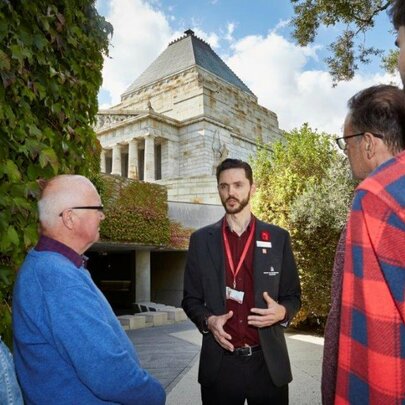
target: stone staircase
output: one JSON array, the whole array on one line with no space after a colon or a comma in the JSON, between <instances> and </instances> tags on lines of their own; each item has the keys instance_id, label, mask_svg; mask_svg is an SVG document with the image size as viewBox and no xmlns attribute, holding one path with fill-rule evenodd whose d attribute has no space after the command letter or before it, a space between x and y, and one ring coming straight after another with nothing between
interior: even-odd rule
<instances>
[{"instance_id":1,"label":"stone staircase","mask_svg":"<svg viewBox=\"0 0 405 405\"><path fill-rule=\"evenodd\" d=\"M135 313L132 315L125 315L117 316L122 326L126 330L130 330L154 326L159 326L183 321L187 319L187 317L183 309L151 302L134 303L134 309Z\"/></svg>"}]
</instances>

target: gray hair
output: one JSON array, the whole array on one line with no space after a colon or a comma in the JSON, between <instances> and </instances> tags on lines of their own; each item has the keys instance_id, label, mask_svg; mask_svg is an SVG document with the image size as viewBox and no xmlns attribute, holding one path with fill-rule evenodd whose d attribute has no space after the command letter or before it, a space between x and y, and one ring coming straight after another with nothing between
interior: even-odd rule
<instances>
[{"instance_id":1,"label":"gray hair","mask_svg":"<svg viewBox=\"0 0 405 405\"><path fill-rule=\"evenodd\" d=\"M348 102L351 126L358 132L373 132L384 135L383 141L389 151L394 155L405 149L405 93L396 86L388 85L376 85L362 90L354 95Z\"/></svg>"},{"instance_id":2,"label":"gray hair","mask_svg":"<svg viewBox=\"0 0 405 405\"><path fill-rule=\"evenodd\" d=\"M59 215L63 210L82 204L83 189L91 187L91 188L95 189L90 180L83 176L79 175L60 175L51 179L46 185L38 202L39 221L45 229L52 229L57 223Z\"/></svg>"}]
</instances>

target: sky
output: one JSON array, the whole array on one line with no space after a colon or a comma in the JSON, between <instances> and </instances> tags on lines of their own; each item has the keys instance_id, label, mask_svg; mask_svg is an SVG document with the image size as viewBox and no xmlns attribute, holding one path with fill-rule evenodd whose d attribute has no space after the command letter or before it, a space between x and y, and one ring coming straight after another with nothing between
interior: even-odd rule
<instances>
[{"instance_id":1,"label":"sky","mask_svg":"<svg viewBox=\"0 0 405 405\"><path fill-rule=\"evenodd\" d=\"M103 84L99 94L99 109L112 107L120 102L120 96L135 80L168 46L169 42L182 36L185 30L192 29L197 36L205 40L251 90L258 98L259 104L277 113L280 128L288 131L307 123L314 129L336 135L341 134L348 99L361 89L380 83L400 83L399 75L391 76L384 72L377 58L369 65L362 66L350 82L341 82L334 88L324 60L328 55L328 45L339 32L339 27L321 27L316 41L307 47L299 47L292 37L291 19L295 13L289 0L96 0L97 11L113 25L114 33L111 41L109 58L105 59L103 71ZM387 51L394 47L395 34L392 30L388 16L383 12L376 21L375 28L366 37L366 43Z\"/></svg>"}]
</instances>

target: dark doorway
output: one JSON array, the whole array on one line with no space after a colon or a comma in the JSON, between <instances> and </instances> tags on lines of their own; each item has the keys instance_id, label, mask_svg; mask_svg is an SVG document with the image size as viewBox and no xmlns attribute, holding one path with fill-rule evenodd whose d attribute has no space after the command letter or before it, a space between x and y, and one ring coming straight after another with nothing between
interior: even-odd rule
<instances>
[{"instance_id":1,"label":"dark doorway","mask_svg":"<svg viewBox=\"0 0 405 405\"><path fill-rule=\"evenodd\" d=\"M105 296L117 315L128 314L132 312L132 305L135 301L135 256L134 252L105 252L91 251L85 253L89 258L88 265L88 269L95 283Z\"/></svg>"},{"instance_id":2,"label":"dark doorway","mask_svg":"<svg viewBox=\"0 0 405 405\"><path fill-rule=\"evenodd\" d=\"M130 156L126 153L123 153L121 156L121 173L122 177L124 177L128 178L128 156Z\"/></svg>"},{"instance_id":3,"label":"dark doorway","mask_svg":"<svg viewBox=\"0 0 405 405\"><path fill-rule=\"evenodd\" d=\"M161 145L159 144L155 144L155 179L158 180L162 179L162 173L161 158L162 160L161 151L162 153Z\"/></svg>"},{"instance_id":4,"label":"dark doorway","mask_svg":"<svg viewBox=\"0 0 405 405\"><path fill-rule=\"evenodd\" d=\"M112 157L110 156L106 156L105 160L106 164L106 172L107 174L111 174L112 168Z\"/></svg>"},{"instance_id":5,"label":"dark doorway","mask_svg":"<svg viewBox=\"0 0 405 405\"><path fill-rule=\"evenodd\" d=\"M144 151L145 153L144 149L138 149L138 168L139 180L144 180L144 158L145 156Z\"/></svg>"}]
</instances>

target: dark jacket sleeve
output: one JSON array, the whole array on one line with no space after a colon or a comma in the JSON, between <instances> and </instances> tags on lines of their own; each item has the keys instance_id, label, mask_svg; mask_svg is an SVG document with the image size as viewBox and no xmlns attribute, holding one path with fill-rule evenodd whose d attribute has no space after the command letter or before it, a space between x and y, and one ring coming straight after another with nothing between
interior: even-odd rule
<instances>
[{"instance_id":1,"label":"dark jacket sleeve","mask_svg":"<svg viewBox=\"0 0 405 405\"><path fill-rule=\"evenodd\" d=\"M291 246L291 241L288 232L286 238L284 245L282 268L279 290L278 303L286 308L288 318L283 321L282 325L287 326L291 321L299 310L301 306L301 290L299 277Z\"/></svg>"},{"instance_id":2,"label":"dark jacket sleeve","mask_svg":"<svg viewBox=\"0 0 405 405\"><path fill-rule=\"evenodd\" d=\"M186 265L184 277L184 284L182 306L187 315L200 331L203 334L203 323L205 318L211 315L210 311L206 308L204 296L204 291L202 275L201 261L199 257L199 252L202 252L198 248L201 241L200 233L196 232L191 235L189 249L187 255Z\"/></svg>"}]
</instances>

